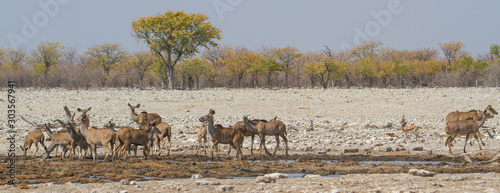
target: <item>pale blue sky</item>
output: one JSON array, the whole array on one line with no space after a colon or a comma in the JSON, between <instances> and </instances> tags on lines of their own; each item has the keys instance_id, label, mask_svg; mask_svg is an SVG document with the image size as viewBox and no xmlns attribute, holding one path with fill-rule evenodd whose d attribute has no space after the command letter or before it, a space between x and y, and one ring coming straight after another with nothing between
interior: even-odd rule
<instances>
[{"instance_id":1,"label":"pale blue sky","mask_svg":"<svg viewBox=\"0 0 500 193\"><path fill-rule=\"evenodd\" d=\"M131 22L142 16L149 16L169 10L180 10L188 12L199 12L208 16L211 23L222 30L222 40L218 43L255 49L264 46L283 47L289 45L298 47L301 52L321 50L325 45L334 50L341 50L344 45L352 45L359 40L368 39L382 41L384 45L400 49L439 48L439 43L454 41L463 41L467 50L474 56L487 53L491 44L500 44L500 0L480 1L452 0L412 0L353 0L349 1L327 0L274 0L217 0L151 1L113 1L91 0L82 1L70 0L35 0L31 1L0 1L0 48L10 48L17 45L32 49L41 41L59 41L68 47L75 47L79 53L85 52L87 48L95 44L112 43L120 43L128 52L147 48L143 43L138 43L131 35ZM50 4L48 11L39 4ZM52 5L57 2L58 10ZM10 41L14 37L18 38L17 41Z\"/></svg>"}]
</instances>

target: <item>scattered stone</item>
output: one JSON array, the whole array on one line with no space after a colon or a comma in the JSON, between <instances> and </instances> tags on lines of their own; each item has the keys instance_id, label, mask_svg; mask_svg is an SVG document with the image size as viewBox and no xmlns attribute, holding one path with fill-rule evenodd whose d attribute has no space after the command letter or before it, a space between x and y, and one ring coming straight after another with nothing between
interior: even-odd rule
<instances>
[{"instance_id":1,"label":"scattered stone","mask_svg":"<svg viewBox=\"0 0 500 193\"><path fill-rule=\"evenodd\" d=\"M258 176L256 179L256 183L262 183L260 182L267 183L276 183L276 177L272 176Z\"/></svg>"},{"instance_id":2,"label":"scattered stone","mask_svg":"<svg viewBox=\"0 0 500 193\"><path fill-rule=\"evenodd\" d=\"M359 151L359 149L355 148L353 149L344 149L344 153L355 153Z\"/></svg>"},{"instance_id":3,"label":"scattered stone","mask_svg":"<svg viewBox=\"0 0 500 193\"><path fill-rule=\"evenodd\" d=\"M235 189L235 187L231 185L225 185L223 186L219 186L217 189L217 191L222 192L231 191Z\"/></svg>"},{"instance_id":4,"label":"scattered stone","mask_svg":"<svg viewBox=\"0 0 500 193\"><path fill-rule=\"evenodd\" d=\"M412 149L414 150L412 151L423 151L423 147L416 147Z\"/></svg>"},{"instance_id":5,"label":"scattered stone","mask_svg":"<svg viewBox=\"0 0 500 193\"><path fill-rule=\"evenodd\" d=\"M421 169L410 169L409 172L409 174L411 174L415 176L431 177L437 174L435 172L431 172Z\"/></svg>"},{"instance_id":6,"label":"scattered stone","mask_svg":"<svg viewBox=\"0 0 500 193\"><path fill-rule=\"evenodd\" d=\"M218 182L215 182L203 180L195 182L196 185L219 185L222 183Z\"/></svg>"},{"instance_id":7,"label":"scattered stone","mask_svg":"<svg viewBox=\"0 0 500 193\"><path fill-rule=\"evenodd\" d=\"M130 181L129 185L136 185L138 183L135 181Z\"/></svg>"},{"instance_id":8,"label":"scattered stone","mask_svg":"<svg viewBox=\"0 0 500 193\"><path fill-rule=\"evenodd\" d=\"M198 174L193 174L191 178L192 179L200 179L204 177Z\"/></svg>"},{"instance_id":9,"label":"scattered stone","mask_svg":"<svg viewBox=\"0 0 500 193\"><path fill-rule=\"evenodd\" d=\"M322 176L318 175L305 175L304 178L319 178Z\"/></svg>"},{"instance_id":10,"label":"scattered stone","mask_svg":"<svg viewBox=\"0 0 500 193\"><path fill-rule=\"evenodd\" d=\"M326 154L326 151L319 151L316 153L321 155L322 154Z\"/></svg>"},{"instance_id":11,"label":"scattered stone","mask_svg":"<svg viewBox=\"0 0 500 193\"><path fill-rule=\"evenodd\" d=\"M263 176L268 176L276 179L283 178L288 178L288 175L287 174L277 173L273 173L271 174L267 174Z\"/></svg>"},{"instance_id":12,"label":"scattered stone","mask_svg":"<svg viewBox=\"0 0 500 193\"><path fill-rule=\"evenodd\" d=\"M128 193L128 190L121 190L120 193Z\"/></svg>"},{"instance_id":13,"label":"scattered stone","mask_svg":"<svg viewBox=\"0 0 500 193\"><path fill-rule=\"evenodd\" d=\"M131 180L125 179L124 179L120 181L122 185L129 185L130 181Z\"/></svg>"},{"instance_id":14,"label":"scattered stone","mask_svg":"<svg viewBox=\"0 0 500 193\"><path fill-rule=\"evenodd\" d=\"M386 152L392 152L394 150L390 147L388 147L387 149L386 147Z\"/></svg>"}]
</instances>

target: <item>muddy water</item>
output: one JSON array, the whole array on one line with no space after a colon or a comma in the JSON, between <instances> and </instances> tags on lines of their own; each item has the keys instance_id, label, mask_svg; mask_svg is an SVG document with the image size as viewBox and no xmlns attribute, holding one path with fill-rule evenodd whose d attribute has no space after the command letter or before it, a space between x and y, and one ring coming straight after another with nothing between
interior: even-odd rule
<instances>
[{"instance_id":1,"label":"muddy water","mask_svg":"<svg viewBox=\"0 0 500 193\"><path fill-rule=\"evenodd\" d=\"M335 176L347 174L381 174L404 173L413 168L423 169L438 173L467 173L500 172L499 160L492 162L486 161L493 157L489 155L471 156L473 163L466 163L464 156L454 157L439 155L428 156L424 155L379 155L375 156L369 155L331 155L297 154L292 153L288 156L279 155L274 157L260 155L246 156L244 161L234 160L232 156L223 155L217 160L213 160L209 157L202 156L175 154L168 156L163 156L146 160L141 157L123 160L105 161L94 162L89 158L83 160L54 158L47 160L19 157L16 163L19 173L16 177L19 180L15 183L24 183L28 184L53 182L58 183L72 182L77 183L108 182L126 179L141 181L146 180L163 180L183 178L189 178L194 174L199 174L205 177L219 178L252 177L276 172L294 174L316 174L324 176ZM6 167L8 157L0 157L2 168ZM0 184L7 183L6 175L1 175Z\"/></svg>"}]
</instances>

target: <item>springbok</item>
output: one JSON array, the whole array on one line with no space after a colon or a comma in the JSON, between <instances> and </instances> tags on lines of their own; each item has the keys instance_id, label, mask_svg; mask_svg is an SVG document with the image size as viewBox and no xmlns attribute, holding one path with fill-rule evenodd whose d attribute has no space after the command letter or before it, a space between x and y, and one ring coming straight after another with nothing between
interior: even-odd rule
<instances>
[{"instance_id":1,"label":"springbok","mask_svg":"<svg viewBox=\"0 0 500 193\"><path fill-rule=\"evenodd\" d=\"M419 131L420 127L413 125L409 126L405 126L407 125L407 120L406 122L405 117L404 114L400 122L401 126L401 129L404 133L405 131L405 141L408 136L407 137L407 133L412 130L415 135L417 139L419 137L418 133L418 129Z\"/></svg>"}]
</instances>

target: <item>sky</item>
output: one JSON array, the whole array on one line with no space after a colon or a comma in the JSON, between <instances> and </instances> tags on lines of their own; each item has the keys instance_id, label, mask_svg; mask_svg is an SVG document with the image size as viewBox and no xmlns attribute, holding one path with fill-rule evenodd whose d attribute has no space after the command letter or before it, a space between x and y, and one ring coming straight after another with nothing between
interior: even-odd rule
<instances>
[{"instance_id":1,"label":"sky","mask_svg":"<svg viewBox=\"0 0 500 193\"><path fill-rule=\"evenodd\" d=\"M192 13L202 13L209 17L209 23L222 30L222 38L218 43L224 45L246 47L252 49L258 49L262 47L278 47L293 46L298 48L301 52L320 51L326 46L335 51L340 51L361 42L368 40L381 41L384 47L392 47L396 49L413 49L430 48L439 49L439 43L454 41L462 41L465 45L464 49L474 56L488 53L491 44L500 44L500 1L496 0L473 1L463 0L323 0L181 0L176 1L164 0L136 1L129 0L113 1L91 0L80 1L72 0L34 0L30 1L0 1L0 48L26 47L29 51L42 41L60 41L67 47L73 47L81 54L94 45L108 43L118 43L127 51L147 50L147 46L131 36L131 22L139 17L150 16L170 10Z\"/></svg>"}]
</instances>

